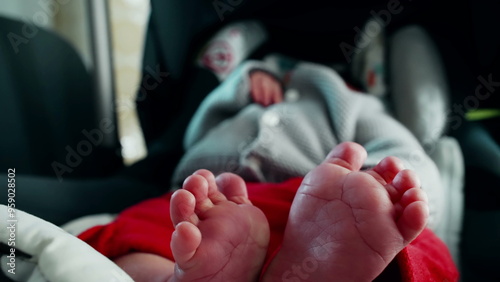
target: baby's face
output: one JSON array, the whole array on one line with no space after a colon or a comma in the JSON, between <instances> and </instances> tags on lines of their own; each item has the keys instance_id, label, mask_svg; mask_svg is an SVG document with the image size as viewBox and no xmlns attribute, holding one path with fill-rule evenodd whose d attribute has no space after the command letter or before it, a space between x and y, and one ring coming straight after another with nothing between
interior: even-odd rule
<instances>
[{"instance_id":1,"label":"baby's face","mask_svg":"<svg viewBox=\"0 0 500 282\"><path fill-rule=\"evenodd\" d=\"M250 83L251 81L250 90L251 96L254 102L266 107L283 101L283 91L281 83L273 76L263 71L255 71L250 74Z\"/></svg>"}]
</instances>

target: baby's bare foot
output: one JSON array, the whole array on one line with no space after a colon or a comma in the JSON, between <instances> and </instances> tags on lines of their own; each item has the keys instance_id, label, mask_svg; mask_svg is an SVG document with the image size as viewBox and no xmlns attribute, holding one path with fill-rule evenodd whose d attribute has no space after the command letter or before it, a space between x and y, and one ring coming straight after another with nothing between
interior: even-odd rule
<instances>
[{"instance_id":1,"label":"baby's bare foot","mask_svg":"<svg viewBox=\"0 0 500 282\"><path fill-rule=\"evenodd\" d=\"M366 150L356 143L342 143L331 152L324 162L314 169L305 177L292 205L282 247L265 274L265 281L369 281L377 277L403 248L419 235L425 226L428 217L427 200L414 173L403 169L399 160L392 157L384 159L373 169L363 172L359 171L366 157Z\"/></svg>"},{"instance_id":2,"label":"baby's bare foot","mask_svg":"<svg viewBox=\"0 0 500 282\"><path fill-rule=\"evenodd\" d=\"M169 281L257 281L266 253L269 240L269 227L264 214L250 203L247 195L246 186L242 179L232 174L223 174L215 179L211 172L200 170L186 180L182 189L175 192L171 200L171 217L176 228L171 241L171 247L176 263L174 274Z\"/></svg>"}]
</instances>

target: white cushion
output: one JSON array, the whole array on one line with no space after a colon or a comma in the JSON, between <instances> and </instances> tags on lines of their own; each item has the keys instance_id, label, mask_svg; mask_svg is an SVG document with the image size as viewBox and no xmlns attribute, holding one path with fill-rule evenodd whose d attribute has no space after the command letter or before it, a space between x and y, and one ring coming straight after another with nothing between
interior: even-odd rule
<instances>
[{"instance_id":1,"label":"white cushion","mask_svg":"<svg viewBox=\"0 0 500 282\"><path fill-rule=\"evenodd\" d=\"M100 281L133 281L123 270L107 258L99 253L83 241L52 224L39 218L16 209L15 216L15 247L33 257L26 262L19 257L20 252L16 251L16 274L12 275L5 271L11 268L5 263L6 255L2 259L2 270L10 277L16 281L85 282ZM0 231L0 241L7 244L12 231L4 227ZM0 205L0 218L7 219L10 214L6 205ZM11 222L6 222L9 227Z\"/></svg>"}]
</instances>

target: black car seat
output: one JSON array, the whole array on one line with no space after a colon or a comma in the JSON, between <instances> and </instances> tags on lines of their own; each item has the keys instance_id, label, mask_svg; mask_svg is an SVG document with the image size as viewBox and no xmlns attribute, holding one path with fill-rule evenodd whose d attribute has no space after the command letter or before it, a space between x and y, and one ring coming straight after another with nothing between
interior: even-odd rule
<instances>
[{"instance_id":1,"label":"black car seat","mask_svg":"<svg viewBox=\"0 0 500 282\"><path fill-rule=\"evenodd\" d=\"M94 78L90 74L79 55L70 44L54 32L17 20L0 17L0 113L2 138L0 138L0 167L5 173L0 174L0 181L7 183L7 171L12 168L15 172L16 190L16 208L23 210L59 225L71 219L89 214L104 212L117 212L143 199L160 194L166 190L137 179L125 172L120 150L120 145L116 142L105 142L105 138L111 136L110 140L118 140L116 127L114 120L101 117L99 99L94 88ZM0 204L7 204L7 192L0 197ZM108 115L113 118L116 114L112 112Z\"/></svg>"},{"instance_id":2,"label":"black car seat","mask_svg":"<svg viewBox=\"0 0 500 282\"><path fill-rule=\"evenodd\" d=\"M119 145L102 146L104 135L117 135L113 120L107 121L108 128L102 128L102 120L98 119L98 101L91 76L73 47L59 36L38 27L15 20L0 17L0 117L2 121L0 129L3 135L0 141L0 150L2 154L0 165L3 172L10 168L15 168L17 173L49 177L58 177L60 181L67 178L90 177L102 177L111 175L122 167L121 157L115 153Z\"/></svg>"}]
</instances>

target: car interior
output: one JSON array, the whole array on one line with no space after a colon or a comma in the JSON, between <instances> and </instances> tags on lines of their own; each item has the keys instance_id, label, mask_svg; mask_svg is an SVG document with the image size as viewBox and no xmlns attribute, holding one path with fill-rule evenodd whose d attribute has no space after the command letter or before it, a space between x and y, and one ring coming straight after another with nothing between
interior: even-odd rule
<instances>
[{"instance_id":1,"label":"car interior","mask_svg":"<svg viewBox=\"0 0 500 282\"><path fill-rule=\"evenodd\" d=\"M0 231L2 263L1 281L133 281L118 267L75 237L90 227L111 221L116 213L141 201L170 191L172 174L184 153L183 136L192 117L203 99L221 83L214 70L195 63L207 42L221 30L241 22L258 21L266 30L266 40L249 50L246 59L261 59L275 53L332 67L354 88L381 98L393 116L412 132L439 169L443 187L447 194L445 219L435 232L445 242L459 270L461 281L500 281L500 275L496 269L500 262L500 90L500 68L499 5L493 2L462 0L453 2L390 0L340 2L321 0L304 1L260 0L166 0L135 1L149 7L141 40L137 83L129 90L134 93L132 109L137 120L147 155L128 163L124 151L126 145L118 130L123 124L117 94L115 67L120 57L114 53L113 26L110 21L113 5L90 0L86 4L87 29L90 63L72 42L54 30L39 26L27 17L16 18L0 12L0 112L2 137L0 141L0 181L7 184L12 168L16 178L15 202L17 221L18 276L7 273L6 263L10 248L8 228ZM6 187L0 198L2 220L7 219L12 197ZM55 5L65 5L68 1L52 0ZM376 80L366 80L367 75L376 76Z\"/></svg>"}]
</instances>

